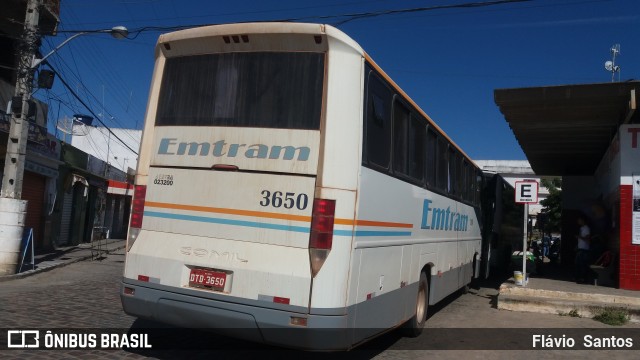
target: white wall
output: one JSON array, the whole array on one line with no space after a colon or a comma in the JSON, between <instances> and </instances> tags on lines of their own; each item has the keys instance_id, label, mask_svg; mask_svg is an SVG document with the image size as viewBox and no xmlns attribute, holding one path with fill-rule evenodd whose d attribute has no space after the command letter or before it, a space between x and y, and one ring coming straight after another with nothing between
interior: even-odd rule
<instances>
[{"instance_id":1,"label":"white wall","mask_svg":"<svg viewBox=\"0 0 640 360\"><path fill-rule=\"evenodd\" d=\"M126 173L128 168L135 170L137 165L137 155L123 145L121 141L116 138L117 137L138 153L141 136L141 130L111 128L112 134L105 128L89 126L75 123L73 127L73 134L71 142L73 146L106 162ZM107 150L109 155L107 156Z\"/></svg>"}]
</instances>

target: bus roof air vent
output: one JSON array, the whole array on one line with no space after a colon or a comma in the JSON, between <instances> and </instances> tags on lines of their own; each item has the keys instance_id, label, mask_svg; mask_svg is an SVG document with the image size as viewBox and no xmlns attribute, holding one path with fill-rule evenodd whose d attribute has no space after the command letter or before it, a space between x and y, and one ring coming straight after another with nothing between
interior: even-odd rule
<instances>
[{"instance_id":1,"label":"bus roof air vent","mask_svg":"<svg viewBox=\"0 0 640 360\"><path fill-rule=\"evenodd\" d=\"M234 43L241 43L239 42L248 43L249 41L249 36L245 34L243 35L227 35L223 36L223 39L226 44L230 44L232 40L233 42Z\"/></svg>"}]
</instances>

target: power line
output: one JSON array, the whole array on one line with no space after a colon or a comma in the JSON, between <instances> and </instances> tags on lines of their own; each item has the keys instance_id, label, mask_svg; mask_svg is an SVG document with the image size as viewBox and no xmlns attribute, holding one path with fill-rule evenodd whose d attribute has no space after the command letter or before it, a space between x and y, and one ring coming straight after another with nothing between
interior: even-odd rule
<instances>
[{"instance_id":1,"label":"power line","mask_svg":"<svg viewBox=\"0 0 640 360\"><path fill-rule=\"evenodd\" d=\"M159 18L153 18L139 19L143 21L163 21L181 19L191 19L204 18L223 17L239 15L245 16L250 15L276 13L281 13L285 11L294 11L342 7L364 4L368 4L386 1L384 0L367 0L365 1L345 2L341 2L338 4L328 4L308 6L279 8L270 8L267 10L259 10L247 11L246 9L240 12L238 11L223 13L217 12L214 14L205 14L189 16L179 16ZM110 21L106 22L77 23L79 24L95 26L100 26L105 25L109 26L115 21ZM175 9L174 2L170 2L174 10L174 14L179 14ZM69 3L67 0L65 3Z\"/></svg>"},{"instance_id":2,"label":"power line","mask_svg":"<svg viewBox=\"0 0 640 360\"><path fill-rule=\"evenodd\" d=\"M351 21L361 19L381 16L408 13L413 13L438 10L461 8L473 8L493 6L511 3L529 2L535 0L495 0L497 1L476 2L448 5L437 5L425 7L411 8L406 9L386 10L374 12L368 12L349 14L341 15L348 18L333 25L339 26ZM340 17L340 16L322 16L317 19L326 19Z\"/></svg>"},{"instance_id":3,"label":"power line","mask_svg":"<svg viewBox=\"0 0 640 360\"><path fill-rule=\"evenodd\" d=\"M124 96L122 92L116 89L122 89L127 87L120 76L103 60L101 56L96 56L96 53L100 53L99 49L95 47L88 51L82 51L81 54L93 57L94 60L84 62L87 66L96 70L93 73L104 83L117 90L112 93L115 94L112 98L121 110L127 108L125 112L134 118L143 117L142 112L136 103L130 111L128 109L129 95ZM78 66L76 59L82 57L73 55L73 49L68 49L72 54L71 59L75 68L75 72L62 57L56 57L55 63L59 63L59 72L63 72L65 66L70 71L73 77L82 85L83 81L80 76ZM100 102L83 84L83 90L88 101L95 109ZM119 127L126 128L109 110L105 109L103 112L110 117L113 122ZM108 72L108 76L102 75L106 71ZM96 65L102 60L102 64Z\"/></svg>"},{"instance_id":4,"label":"power line","mask_svg":"<svg viewBox=\"0 0 640 360\"><path fill-rule=\"evenodd\" d=\"M100 102L92 92L84 85L83 81L78 74L79 72L76 64L75 63L75 57L72 57L74 64L76 67L76 72L71 68L63 58L58 57L56 62L59 66L58 72L63 74L63 69L66 68L69 70L73 78L77 80L79 85L81 85L79 89L83 91L85 100L94 108L97 108ZM122 128L126 128L123 124L118 121L105 107L102 112L105 113L102 115L108 115L115 124ZM125 134L134 142L137 142L138 140L128 133Z\"/></svg>"},{"instance_id":5,"label":"power line","mask_svg":"<svg viewBox=\"0 0 640 360\"><path fill-rule=\"evenodd\" d=\"M326 15L318 15L279 19L263 20L254 20L240 21L236 23L259 22L287 22L306 21L314 19L319 19L323 20L343 18L347 17L348 19L329 24L337 27L351 21L361 19L387 15L391 15L407 13L413 13L451 9L464 9L488 7L513 3L534 2L538 0L493 0L495 1L472 2L458 4L444 5L434 5L434 6L386 10L369 12ZM174 31L203 26L218 25L222 23L199 23L195 24L166 26L147 26L129 29L129 40L136 39L142 32L159 32ZM584 0L564 4L556 3L539 5L533 7L541 7L565 5L577 5L587 3L593 3L613 1L614 0ZM227 15L244 14L264 13L273 12L273 9L268 11L262 11L222 14L191 16L182 18L193 18L219 16ZM58 30L57 33L73 33L91 31L86 30ZM304 8L296 8L292 9L282 9L283 11L288 10L306 9ZM171 18L158 19L159 20L167 20ZM338 6L349 5L347 4L338 5ZM91 23L94 24L102 24L100 23Z\"/></svg>"},{"instance_id":6,"label":"power line","mask_svg":"<svg viewBox=\"0 0 640 360\"><path fill-rule=\"evenodd\" d=\"M112 64L106 61L101 48L97 47L93 41L82 41L76 43L86 61L85 62L86 66L95 69L94 74L102 80L103 84L107 84L114 90L110 94L113 99L119 104L121 109L125 109L128 101L128 94L125 95L126 91L121 90L129 88L128 84L124 81L118 72L114 71ZM144 116L144 110L140 109L135 104L133 111L135 114L126 111L131 117ZM68 11L69 15L74 19L78 19L71 7Z\"/></svg>"},{"instance_id":7,"label":"power line","mask_svg":"<svg viewBox=\"0 0 640 360\"><path fill-rule=\"evenodd\" d=\"M95 119L105 127L111 135L113 135L117 140L121 142L121 144L132 152L136 155L139 154L129 146L109 128L93 111L73 90L69 85L49 63L49 66L51 69L57 76L70 93L93 115Z\"/></svg>"},{"instance_id":8,"label":"power line","mask_svg":"<svg viewBox=\"0 0 640 360\"><path fill-rule=\"evenodd\" d=\"M389 15L423 12L450 9L462 9L487 7L515 3L531 2L537 0L494 0L492 1L474 2L446 5L436 5L432 6L411 8L386 10L369 12L340 14L334 15L324 15L308 16L275 20L269 20L269 22L291 22L314 19L327 20L331 19L348 18L331 24L335 26L339 26L351 21L367 18ZM211 23L207 24L198 24L167 26L146 26L129 30L129 35L128 39L136 39L142 32L155 31L159 32L180 30L207 25L215 25L218 23ZM86 31L88 30L60 30L59 33L73 33Z\"/></svg>"},{"instance_id":9,"label":"power line","mask_svg":"<svg viewBox=\"0 0 640 360\"><path fill-rule=\"evenodd\" d=\"M104 60L101 50L95 46L94 42L79 41L73 43L78 45L69 48L71 58L69 62L71 66L61 57L57 57L58 61L51 59L51 61L63 65L68 68L73 77L81 84L83 83L80 74L77 60L82 61L85 66L95 71L91 72L102 81L101 82L114 90L109 94L111 98L115 100L114 104L120 109L126 109L127 116L136 119L136 124L139 117L143 117L144 112L136 102L132 107L129 103L129 92L124 93L121 89L128 88L118 73L114 71L112 66ZM99 108L96 104L101 102L84 87L85 94L78 91L93 108ZM113 123L119 127L126 127L118 122L111 113L103 111L102 112L109 115ZM76 17L71 8L67 10L69 16L75 19ZM64 74L63 70L63 66L58 66L58 71ZM54 47L49 40L47 42L50 47ZM80 50L79 55L74 49ZM102 120L109 120L108 116Z\"/></svg>"}]
</instances>

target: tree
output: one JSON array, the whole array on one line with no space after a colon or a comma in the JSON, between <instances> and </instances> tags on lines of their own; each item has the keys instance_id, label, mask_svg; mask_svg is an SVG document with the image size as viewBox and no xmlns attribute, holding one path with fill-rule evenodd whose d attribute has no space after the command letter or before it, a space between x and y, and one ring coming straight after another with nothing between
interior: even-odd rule
<instances>
[{"instance_id":1,"label":"tree","mask_svg":"<svg viewBox=\"0 0 640 360\"><path fill-rule=\"evenodd\" d=\"M540 202L543 208L539 218L541 222L539 220L539 226L543 232L543 234L550 234L553 232L561 232L562 198L562 189L561 191L562 182L561 178L553 178L551 179L541 179L542 186L546 187L549 191L549 196Z\"/></svg>"}]
</instances>

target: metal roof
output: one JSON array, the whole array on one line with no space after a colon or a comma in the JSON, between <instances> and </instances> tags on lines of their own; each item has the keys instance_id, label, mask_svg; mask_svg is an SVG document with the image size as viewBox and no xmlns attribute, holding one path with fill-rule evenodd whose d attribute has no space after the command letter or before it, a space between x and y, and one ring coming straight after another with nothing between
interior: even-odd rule
<instances>
[{"instance_id":1,"label":"metal roof","mask_svg":"<svg viewBox=\"0 0 640 360\"><path fill-rule=\"evenodd\" d=\"M620 125L624 123L638 123L640 116L636 110L636 97L640 88L640 80L627 82L506 89L498 89L494 91L494 99L510 126L536 174L556 176L575 175L592 175L596 170Z\"/></svg>"}]
</instances>

